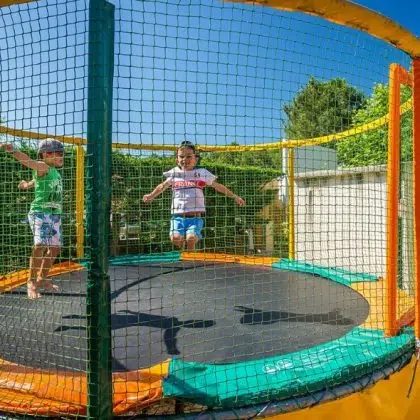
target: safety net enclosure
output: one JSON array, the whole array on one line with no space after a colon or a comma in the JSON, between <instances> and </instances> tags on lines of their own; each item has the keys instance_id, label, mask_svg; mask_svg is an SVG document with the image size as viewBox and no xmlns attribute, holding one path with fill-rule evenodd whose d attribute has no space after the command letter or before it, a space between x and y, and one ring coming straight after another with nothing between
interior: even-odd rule
<instances>
[{"instance_id":1,"label":"safety net enclosure","mask_svg":"<svg viewBox=\"0 0 420 420\"><path fill-rule=\"evenodd\" d=\"M0 1L0 13L0 413L13 416L110 418L114 415L141 418L242 418L290 416L313 405L313 419L322 418L319 410L337 402L348 413L347 401L364 388L380 385L397 371L410 375L413 355L419 347L418 212L419 128L420 41L388 18L348 1L265 0L256 2L207 0L124 1L84 0ZM370 413L388 415L390 408L373 402ZM398 409L404 416L411 408L404 402Z\"/></svg>"}]
</instances>

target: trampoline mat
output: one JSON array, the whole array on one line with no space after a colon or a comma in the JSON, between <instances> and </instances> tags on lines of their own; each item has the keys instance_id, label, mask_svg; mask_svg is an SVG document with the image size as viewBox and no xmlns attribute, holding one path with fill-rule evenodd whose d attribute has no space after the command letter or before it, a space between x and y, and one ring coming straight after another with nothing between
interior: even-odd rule
<instances>
[{"instance_id":1,"label":"trampoline mat","mask_svg":"<svg viewBox=\"0 0 420 420\"><path fill-rule=\"evenodd\" d=\"M294 352L336 339L363 322L368 317L369 305L362 296L348 287L314 275L280 270L268 266L194 262L160 263L110 267L113 371L123 371L144 368L171 358L180 357L186 360L207 363L230 363L252 360ZM87 271L79 271L55 277L55 281L60 287L60 293L45 293L41 299L32 302L26 298L26 288L22 287L0 296L0 358L18 364L46 369L87 371L86 287Z\"/></svg>"}]
</instances>

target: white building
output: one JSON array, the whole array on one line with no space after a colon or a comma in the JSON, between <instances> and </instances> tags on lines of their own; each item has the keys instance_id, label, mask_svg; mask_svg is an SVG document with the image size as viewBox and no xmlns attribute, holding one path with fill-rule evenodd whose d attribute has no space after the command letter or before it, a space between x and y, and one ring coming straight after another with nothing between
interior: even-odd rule
<instances>
[{"instance_id":1,"label":"white building","mask_svg":"<svg viewBox=\"0 0 420 420\"><path fill-rule=\"evenodd\" d=\"M366 273L378 276L385 276L386 264L387 171L385 165L345 169L322 170L302 172L295 174L295 242L296 260L325 266L342 268L355 272ZM413 230L411 204L411 176L409 169L402 172L402 182L400 206L400 262L400 274L406 289L413 273Z\"/></svg>"},{"instance_id":2,"label":"white building","mask_svg":"<svg viewBox=\"0 0 420 420\"><path fill-rule=\"evenodd\" d=\"M309 146L305 147L294 148L294 174L315 170L337 169L337 155L335 150L333 149L320 146ZM288 182L285 176L279 180L279 198L282 203L287 203L288 199L287 197L288 191ZM284 148L283 153L283 163L282 161L283 170L286 174L288 165L288 150Z\"/></svg>"}]
</instances>

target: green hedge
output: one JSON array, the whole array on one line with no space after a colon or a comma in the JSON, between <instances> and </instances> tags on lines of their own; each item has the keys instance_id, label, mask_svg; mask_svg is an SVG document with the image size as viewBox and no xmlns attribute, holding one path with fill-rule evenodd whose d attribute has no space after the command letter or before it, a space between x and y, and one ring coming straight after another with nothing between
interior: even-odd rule
<instances>
[{"instance_id":1,"label":"green hedge","mask_svg":"<svg viewBox=\"0 0 420 420\"><path fill-rule=\"evenodd\" d=\"M163 180L162 173L174 166L174 159L170 157L143 157L130 155L114 150L113 155L112 188L112 236L110 240L112 254L165 252L173 249L169 239L169 231L171 196L170 192L166 192L150 204L144 204L141 198ZM279 172L271 169L250 167L239 168L214 162L206 162L203 158L203 166L218 176L218 180L246 200L247 206L240 208L230 199L210 188L206 189L207 214L203 233L204 239L199 246L209 251L230 252L241 254L249 252L247 244L248 238L246 231L258 224L266 223L259 215L262 209L274 199L275 191L262 188L266 183L279 176ZM32 235L26 218L33 196L33 190L21 191L16 187L21 179L31 180L32 172L4 152L0 152L0 272L3 273L27 267L32 245ZM64 259L75 258L75 191L76 163L75 148L66 148L65 161L62 171L64 187L64 207L63 222L64 246L59 258ZM137 239L131 242L120 240L121 228L127 225L136 226L140 232ZM37 154L35 149L24 148L20 149L36 160Z\"/></svg>"}]
</instances>

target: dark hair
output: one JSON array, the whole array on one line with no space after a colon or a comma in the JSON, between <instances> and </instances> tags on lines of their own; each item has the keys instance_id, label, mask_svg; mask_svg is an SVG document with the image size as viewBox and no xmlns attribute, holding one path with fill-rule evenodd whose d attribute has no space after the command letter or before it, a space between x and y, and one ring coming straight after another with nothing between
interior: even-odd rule
<instances>
[{"instance_id":1,"label":"dark hair","mask_svg":"<svg viewBox=\"0 0 420 420\"><path fill-rule=\"evenodd\" d=\"M184 140L179 144L177 148L176 155L178 158L178 151L183 148L186 148L192 150L195 156L197 161L196 163L199 164L200 162L200 153L196 150L196 146L192 142L188 140Z\"/></svg>"},{"instance_id":2,"label":"dark hair","mask_svg":"<svg viewBox=\"0 0 420 420\"><path fill-rule=\"evenodd\" d=\"M196 152L196 150L195 146L192 142L188 140L183 140L179 145L177 149L178 150L182 148L188 148L192 150L194 151L192 152Z\"/></svg>"},{"instance_id":3,"label":"dark hair","mask_svg":"<svg viewBox=\"0 0 420 420\"><path fill-rule=\"evenodd\" d=\"M47 138L43 140L39 143L39 145L38 150L39 154L55 152L59 152L64 153L64 148L63 144L59 141L55 139L51 138Z\"/></svg>"}]
</instances>

